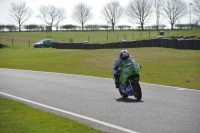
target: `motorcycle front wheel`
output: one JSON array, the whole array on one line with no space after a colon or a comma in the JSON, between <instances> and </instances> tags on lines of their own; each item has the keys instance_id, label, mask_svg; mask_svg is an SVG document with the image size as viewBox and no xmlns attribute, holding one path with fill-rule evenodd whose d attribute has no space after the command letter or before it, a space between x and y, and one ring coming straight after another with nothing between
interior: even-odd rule
<instances>
[{"instance_id":1,"label":"motorcycle front wheel","mask_svg":"<svg viewBox=\"0 0 200 133\"><path fill-rule=\"evenodd\" d=\"M138 80L134 80L134 82L132 82L132 85L135 91L134 90L134 95L135 97L138 101L141 100L142 96L142 93L140 85Z\"/></svg>"}]
</instances>

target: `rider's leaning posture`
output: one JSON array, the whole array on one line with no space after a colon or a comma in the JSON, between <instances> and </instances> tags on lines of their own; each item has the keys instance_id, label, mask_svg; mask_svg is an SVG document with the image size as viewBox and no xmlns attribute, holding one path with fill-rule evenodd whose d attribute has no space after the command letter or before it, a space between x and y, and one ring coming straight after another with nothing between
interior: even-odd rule
<instances>
[{"instance_id":1,"label":"rider's leaning posture","mask_svg":"<svg viewBox=\"0 0 200 133\"><path fill-rule=\"evenodd\" d=\"M126 50L122 50L119 55L118 58L117 57L114 63L112 71L112 75L116 85L116 88L119 88L119 81L120 71L118 71L119 66L124 63L126 64L131 63L133 63L134 65L135 61L134 58L131 56L130 56L128 51Z\"/></svg>"}]
</instances>

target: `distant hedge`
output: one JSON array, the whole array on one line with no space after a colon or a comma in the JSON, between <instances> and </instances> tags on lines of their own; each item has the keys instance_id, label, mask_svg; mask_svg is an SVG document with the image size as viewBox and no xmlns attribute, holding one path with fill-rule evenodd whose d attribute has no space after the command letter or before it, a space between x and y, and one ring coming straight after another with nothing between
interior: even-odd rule
<instances>
[{"instance_id":1,"label":"distant hedge","mask_svg":"<svg viewBox=\"0 0 200 133\"><path fill-rule=\"evenodd\" d=\"M150 40L143 40L139 41L123 42L110 43L102 44L94 44L76 43L54 43L52 44L52 48L65 49L100 49L117 48L130 48L147 47L160 47L169 48L182 49L199 50L200 50L200 40L187 40L169 39L154 39Z\"/></svg>"}]
</instances>

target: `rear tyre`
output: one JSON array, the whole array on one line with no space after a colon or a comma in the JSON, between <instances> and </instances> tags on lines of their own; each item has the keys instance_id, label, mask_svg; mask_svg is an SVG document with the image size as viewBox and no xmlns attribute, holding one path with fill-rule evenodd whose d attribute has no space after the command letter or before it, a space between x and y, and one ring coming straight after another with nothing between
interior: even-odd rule
<instances>
[{"instance_id":1,"label":"rear tyre","mask_svg":"<svg viewBox=\"0 0 200 133\"><path fill-rule=\"evenodd\" d=\"M141 100L142 96L142 93L140 85L138 80L134 80L132 84L134 87L134 95L135 97L138 101Z\"/></svg>"},{"instance_id":2,"label":"rear tyre","mask_svg":"<svg viewBox=\"0 0 200 133\"><path fill-rule=\"evenodd\" d=\"M119 92L122 97L123 98L127 98L128 96L128 95L122 92L120 88L119 87Z\"/></svg>"}]
</instances>

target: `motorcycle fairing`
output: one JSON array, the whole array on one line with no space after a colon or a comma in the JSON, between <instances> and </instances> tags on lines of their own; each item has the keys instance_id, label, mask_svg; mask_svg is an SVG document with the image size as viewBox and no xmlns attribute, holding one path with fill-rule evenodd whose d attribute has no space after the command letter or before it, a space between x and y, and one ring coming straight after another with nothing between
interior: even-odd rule
<instances>
[{"instance_id":1,"label":"motorcycle fairing","mask_svg":"<svg viewBox=\"0 0 200 133\"><path fill-rule=\"evenodd\" d=\"M130 96L133 96L134 95L134 91L132 87L131 86L131 85L126 86L120 83L120 88L122 91Z\"/></svg>"}]
</instances>

